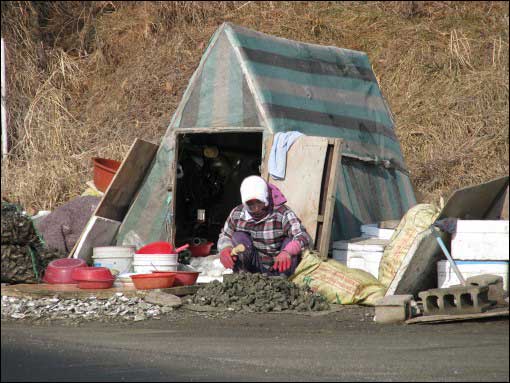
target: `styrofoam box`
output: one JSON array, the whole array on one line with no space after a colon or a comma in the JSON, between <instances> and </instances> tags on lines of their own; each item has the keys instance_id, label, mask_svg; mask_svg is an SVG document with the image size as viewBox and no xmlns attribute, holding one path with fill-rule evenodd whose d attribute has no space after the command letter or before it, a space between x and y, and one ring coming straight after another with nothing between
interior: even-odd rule
<instances>
[{"instance_id":1,"label":"styrofoam box","mask_svg":"<svg viewBox=\"0 0 510 383\"><path fill-rule=\"evenodd\" d=\"M458 220L456 231L452 236L451 249L451 254L453 259L464 260L494 260L509 261L509 220Z\"/></svg>"},{"instance_id":2,"label":"styrofoam box","mask_svg":"<svg viewBox=\"0 0 510 383\"><path fill-rule=\"evenodd\" d=\"M348 250L333 250L333 259L334 259L346 265L347 267L360 269L368 272L378 278L379 265L383 255L383 252L368 252Z\"/></svg>"},{"instance_id":3,"label":"styrofoam box","mask_svg":"<svg viewBox=\"0 0 510 383\"><path fill-rule=\"evenodd\" d=\"M366 238L361 237L357 238L354 238L347 241L337 241L333 243L333 250L352 250L359 251L376 252L380 252L384 251L384 248L389 244L389 240L382 239L376 238Z\"/></svg>"},{"instance_id":4,"label":"styrofoam box","mask_svg":"<svg viewBox=\"0 0 510 383\"><path fill-rule=\"evenodd\" d=\"M491 274L503 277L504 289L508 292L509 265L509 261L455 261L456 264L465 280L466 279L473 276L485 274ZM449 262L445 260L437 262L438 287L443 288L459 284L461 284Z\"/></svg>"},{"instance_id":5,"label":"styrofoam box","mask_svg":"<svg viewBox=\"0 0 510 383\"><path fill-rule=\"evenodd\" d=\"M377 224L368 224L364 225L361 225L361 229L362 237L369 238L376 238L389 240L392 236L394 234L395 230L391 229L382 229L377 227Z\"/></svg>"}]
</instances>

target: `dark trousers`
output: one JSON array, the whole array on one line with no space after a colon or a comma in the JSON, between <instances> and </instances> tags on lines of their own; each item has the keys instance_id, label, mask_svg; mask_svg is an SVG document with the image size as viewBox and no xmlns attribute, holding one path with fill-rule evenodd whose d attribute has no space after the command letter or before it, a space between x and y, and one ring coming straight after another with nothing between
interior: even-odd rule
<instances>
[{"instance_id":1,"label":"dark trousers","mask_svg":"<svg viewBox=\"0 0 510 383\"><path fill-rule=\"evenodd\" d=\"M232 241L234 247L240 244L244 245L246 249L243 253L239 253L233 269L234 272L239 272L241 271L255 273L266 273L272 276L283 276L287 277L291 276L294 272L301 259L301 254L291 257L292 262L290 268L283 273L271 269L271 265L264 265L260 260L258 252L254 247L251 237L247 232L236 232L233 234ZM280 249L283 250L287 244L291 241L291 238L285 238Z\"/></svg>"}]
</instances>

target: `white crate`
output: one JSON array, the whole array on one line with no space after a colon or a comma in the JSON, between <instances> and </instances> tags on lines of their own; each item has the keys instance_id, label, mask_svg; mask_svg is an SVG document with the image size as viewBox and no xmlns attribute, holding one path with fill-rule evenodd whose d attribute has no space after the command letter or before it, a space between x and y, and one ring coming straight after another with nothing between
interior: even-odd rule
<instances>
[{"instance_id":1,"label":"white crate","mask_svg":"<svg viewBox=\"0 0 510 383\"><path fill-rule=\"evenodd\" d=\"M455 261L456 264L465 280L466 279L473 276L485 274L491 274L503 277L504 290L508 291L509 266L509 262L505 261ZM445 260L441 260L437 264L438 287L443 288L459 284L461 284L449 262Z\"/></svg>"},{"instance_id":2,"label":"white crate","mask_svg":"<svg viewBox=\"0 0 510 383\"><path fill-rule=\"evenodd\" d=\"M337 241L333 243L333 250L350 250L372 252L380 252L384 251L384 248L389 244L389 240L382 239L376 238L366 238L361 237L355 238L347 241Z\"/></svg>"},{"instance_id":3,"label":"white crate","mask_svg":"<svg viewBox=\"0 0 510 383\"><path fill-rule=\"evenodd\" d=\"M497 221L459 220L457 223L457 231L452 235L451 250L452 258L458 260L484 260L505 261L509 261L509 221L505 221L501 220Z\"/></svg>"},{"instance_id":4,"label":"white crate","mask_svg":"<svg viewBox=\"0 0 510 383\"><path fill-rule=\"evenodd\" d=\"M366 225L362 225L361 228L362 237L369 238L377 238L382 239L389 240L395 231L396 230L390 229L382 229L377 227L377 224L368 224Z\"/></svg>"}]
</instances>

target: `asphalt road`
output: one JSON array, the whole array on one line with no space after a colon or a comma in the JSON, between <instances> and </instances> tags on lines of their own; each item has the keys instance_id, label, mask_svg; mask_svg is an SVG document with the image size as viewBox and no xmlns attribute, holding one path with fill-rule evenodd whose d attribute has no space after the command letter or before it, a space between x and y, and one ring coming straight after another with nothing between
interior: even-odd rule
<instances>
[{"instance_id":1,"label":"asphalt road","mask_svg":"<svg viewBox=\"0 0 510 383\"><path fill-rule=\"evenodd\" d=\"M75 327L65 324L31 324L27 322L2 321L1 334L1 381L509 381L509 319L432 325L380 325L372 321L373 308L350 308L341 312L319 317L285 314L234 315L213 318L202 315L180 316L127 324L88 323Z\"/></svg>"}]
</instances>

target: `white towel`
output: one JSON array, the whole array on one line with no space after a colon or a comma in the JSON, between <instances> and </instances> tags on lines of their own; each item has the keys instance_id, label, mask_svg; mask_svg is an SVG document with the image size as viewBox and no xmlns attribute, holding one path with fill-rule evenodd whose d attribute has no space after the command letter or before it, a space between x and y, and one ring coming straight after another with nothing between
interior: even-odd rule
<instances>
[{"instance_id":1,"label":"white towel","mask_svg":"<svg viewBox=\"0 0 510 383\"><path fill-rule=\"evenodd\" d=\"M269 172L272 177L277 180L285 179L286 165L287 153L290 148L293 144L299 137L303 135L302 133L295 131L281 133L276 133L274 137L274 141L272 147L269 159Z\"/></svg>"}]
</instances>

